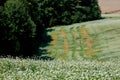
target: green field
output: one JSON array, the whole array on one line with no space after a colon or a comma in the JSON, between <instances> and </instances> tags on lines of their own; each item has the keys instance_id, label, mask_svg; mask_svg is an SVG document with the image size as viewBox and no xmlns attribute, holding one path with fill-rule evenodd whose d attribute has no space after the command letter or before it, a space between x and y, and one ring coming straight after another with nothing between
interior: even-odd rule
<instances>
[{"instance_id":1,"label":"green field","mask_svg":"<svg viewBox=\"0 0 120 80\"><path fill-rule=\"evenodd\" d=\"M71 25L67 25L59 27L53 27L48 29L48 31L52 29L52 31L47 33L50 37L51 35L52 40L49 44L49 45L45 47L41 47L40 49L46 49L48 54L46 54L47 56L54 57L55 59L51 61L46 61L31 59L22 59L18 58L14 59L10 58L0 58L0 80L120 80L120 15L104 15L102 16L106 18L104 19L80 23L76 23Z\"/></svg>"},{"instance_id":2,"label":"green field","mask_svg":"<svg viewBox=\"0 0 120 80\"><path fill-rule=\"evenodd\" d=\"M67 60L79 59L80 57L96 59L101 60L103 60L115 57L120 57L120 19L119 17L120 15L102 15L107 19L95 20L97 21L92 21L80 23L78 23L70 25L58 27L53 27L52 29L53 31L47 33L52 37L52 41L48 44L50 45L46 47L45 48L43 48L47 50L49 54L47 55L57 58L61 58Z\"/></svg>"}]
</instances>

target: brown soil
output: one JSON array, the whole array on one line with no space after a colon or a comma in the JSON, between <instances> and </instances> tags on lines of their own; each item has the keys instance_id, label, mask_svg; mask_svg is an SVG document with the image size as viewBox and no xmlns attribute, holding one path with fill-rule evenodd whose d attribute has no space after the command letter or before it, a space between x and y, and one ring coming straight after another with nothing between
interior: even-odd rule
<instances>
[{"instance_id":1,"label":"brown soil","mask_svg":"<svg viewBox=\"0 0 120 80\"><path fill-rule=\"evenodd\" d=\"M67 52L69 51L69 44L67 40L68 39L64 39L64 51Z\"/></svg>"},{"instance_id":2,"label":"brown soil","mask_svg":"<svg viewBox=\"0 0 120 80\"><path fill-rule=\"evenodd\" d=\"M66 38L66 34L63 29L62 31L61 29L61 34L64 38L64 51L67 52L69 51L69 44L67 39Z\"/></svg>"},{"instance_id":3,"label":"brown soil","mask_svg":"<svg viewBox=\"0 0 120 80\"><path fill-rule=\"evenodd\" d=\"M98 0L100 8L101 8L102 13L109 13L120 14L120 0Z\"/></svg>"},{"instance_id":4,"label":"brown soil","mask_svg":"<svg viewBox=\"0 0 120 80\"><path fill-rule=\"evenodd\" d=\"M83 43L90 49L86 50L86 53L85 54L89 56L91 56L93 53L94 49L91 47L95 44L91 41L91 38L87 31L88 30L84 27L82 27L80 31L81 32L81 36L84 38L86 38L85 42Z\"/></svg>"},{"instance_id":5,"label":"brown soil","mask_svg":"<svg viewBox=\"0 0 120 80\"><path fill-rule=\"evenodd\" d=\"M51 36L53 40L51 42L52 45L56 45L57 43L58 35L51 35Z\"/></svg>"},{"instance_id":6,"label":"brown soil","mask_svg":"<svg viewBox=\"0 0 120 80\"><path fill-rule=\"evenodd\" d=\"M93 45L92 41L91 43L91 38L87 31L85 27L84 26L81 30L81 34L83 38L86 38L85 43L90 49Z\"/></svg>"}]
</instances>

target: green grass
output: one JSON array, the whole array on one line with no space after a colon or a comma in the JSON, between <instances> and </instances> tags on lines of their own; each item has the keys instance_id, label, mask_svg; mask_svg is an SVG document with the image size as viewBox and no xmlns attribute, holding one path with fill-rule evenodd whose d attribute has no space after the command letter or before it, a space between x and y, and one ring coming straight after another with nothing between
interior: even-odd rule
<instances>
[{"instance_id":1,"label":"green grass","mask_svg":"<svg viewBox=\"0 0 120 80\"><path fill-rule=\"evenodd\" d=\"M105 59L103 60L113 57L120 56L120 22L120 15L110 15L104 14L103 17L107 18L105 19L104 19L93 21L86 22L73 24L71 25L64 26L53 28L53 30L54 31L47 33L51 35L50 36L54 35L58 36L58 37L54 39L54 36L52 37L54 42L57 42L53 45L51 45L51 42L49 46L47 46L47 50L50 51L48 55L56 58L60 58L69 60L74 59L78 59L78 56L86 58L90 58L100 60ZM76 55L77 52L77 57ZM54 47L55 45L55 49ZM62 54L59 54L60 53Z\"/></svg>"},{"instance_id":2,"label":"green grass","mask_svg":"<svg viewBox=\"0 0 120 80\"><path fill-rule=\"evenodd\" d=\"M5 58L1 58L0 61L0 80L119 80L120 78L120 60L117 58L113 60L112 59L108 61L98 61L86 60L82 59L82 58L76 61L67 61L67 62L62 60L44 61L36 60L26 59L22 59L16 58L18 59Z\"/></svg>"},{"instance_id":3,"label":"green grass","mask_svg":"<svg viewBox=\"0 0 120 80\"><path fill-rule=\"evenodd\" d=\"M119 19L120 18L120 14L102 14L103 18L115 18Z\"/></svg>"}]
</instances>

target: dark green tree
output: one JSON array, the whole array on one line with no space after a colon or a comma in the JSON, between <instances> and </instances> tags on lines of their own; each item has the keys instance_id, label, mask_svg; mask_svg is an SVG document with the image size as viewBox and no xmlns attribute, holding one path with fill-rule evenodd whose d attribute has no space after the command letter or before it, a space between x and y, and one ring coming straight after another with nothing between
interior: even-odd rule
<instances>
[{"instance_id":1,"label":"dark green tree","mask_svg":"<svg viewBox=\"0 0 120 80\"><path fill-rule=\"evenodd\" d=\"M101 12L100 8L98 4L98 0L81 0L81 6L85 7L84 13L86 13L86 16L85 21L88 20L86 21L90 20L94 20L102 18L101 17Z\"/></svg>"},{"instance_id":2,"label":"dark green tree","mask_svg":"<svg viewBox=\"0 0 120 80\"><path fill-rule=\"evenodd\" d=\"M3 6L6 1L7 0L0 0L0 6Z\"/></svg>"},{"instance_id":3,"label":"dark green tree","mask_svg":"<svg viewBox=\"0 0 120 80\"><path fill-rule=\"evenodd\" d=\"M2 14L1 18L2 17L0 21L1 35L2 45L0 45L3 48L1 48L3 52L0 52L5 54L16 55L14 56L18 55L27 56L31 55L35 52L34 47L35 47L34 44L34 40L36 28L36 26L33 21L32 21L30 16L28 12L28 8L24 3L22 0L9 0L5 3L4 7L4 11L3 9Z\"/></svg>"}]
</instances>

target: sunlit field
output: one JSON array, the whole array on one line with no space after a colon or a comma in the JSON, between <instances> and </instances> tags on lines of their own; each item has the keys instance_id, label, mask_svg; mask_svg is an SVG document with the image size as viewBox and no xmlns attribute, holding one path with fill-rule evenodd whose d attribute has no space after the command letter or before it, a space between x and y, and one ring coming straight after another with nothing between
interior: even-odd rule
<instances>
[{"instance_id":1,"label":"sunlit field","mask_svg":"<svg viewBox=\"0 0 120 80\"><path fill-rule=\"evenodd\" d=\"M47 49L47 50L49 54L47 55L54 57L71 60L75 59L79 59L79 57L89 58L101 60L102 59L107 59L120 56L120 21L119 15L105 15L104 13L103 17L107 17L108 18L94 21L79 23L74 24L66 26L56 27L58 28L54 27L52 28L52 32L48 32L48 36L49 34L52 38L52 41L48 44L50 45L44 48Z\"/></svg>"}]
</instances>

